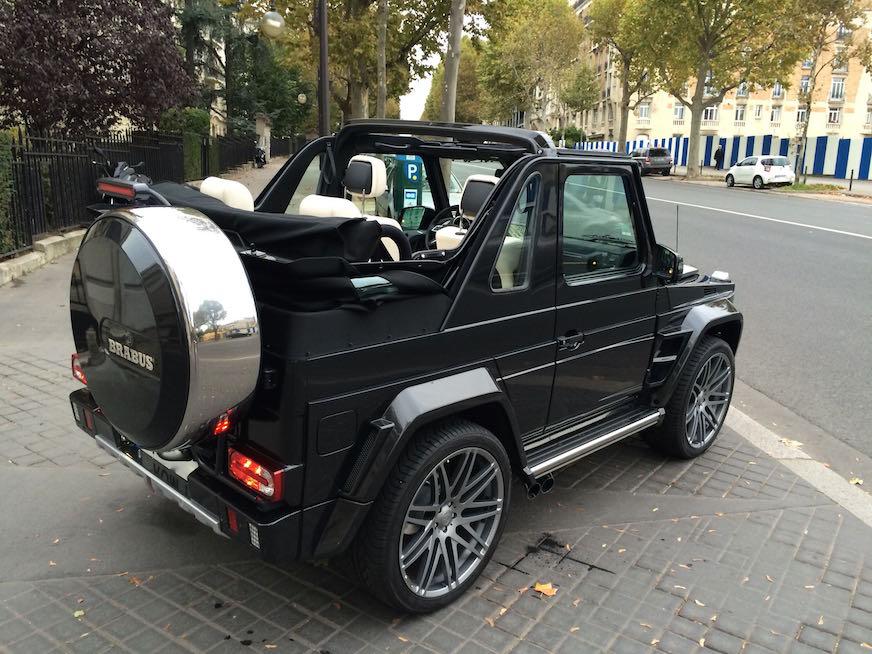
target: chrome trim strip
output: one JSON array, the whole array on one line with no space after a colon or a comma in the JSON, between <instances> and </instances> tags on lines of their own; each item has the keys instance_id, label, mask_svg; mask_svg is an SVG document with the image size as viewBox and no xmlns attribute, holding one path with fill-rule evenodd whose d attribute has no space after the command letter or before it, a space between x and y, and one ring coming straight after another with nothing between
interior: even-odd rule
<instances>
[{"instance_id":1,"label":"chrome trim strip","mask_svg":"<svg viewBox=\"0 0 872 654\"><path fill-rule=\"evenodd\" d=\"M666 412L661 408L646 416L590 441L581 444L530 468L533 476L537 477L547 474L572 463L579 459L622 439L639 432L658 423Z\"/></svg>"},{"instance_id":2,"label":"chrome trim strip","mask_svg":"<svg viewBox=\"0 0 872 654\"><path fill-rule=\"evenodd\" d=\"M169 499L175 502L185 511L192 514L198 521L212 529L216 534L227 537L220 529L220 522L218 518L201 506L180 493L165 482L119 450L112 444L99 435L95 435L95 440L100 447L115 458L134 473L150 482L153 487Z\"/></svg>"}]
</instances>

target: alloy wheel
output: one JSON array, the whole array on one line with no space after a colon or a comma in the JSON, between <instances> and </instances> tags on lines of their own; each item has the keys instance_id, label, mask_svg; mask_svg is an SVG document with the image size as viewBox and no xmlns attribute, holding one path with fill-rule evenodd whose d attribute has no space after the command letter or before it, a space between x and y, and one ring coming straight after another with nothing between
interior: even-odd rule
<instances>
[{"instance_id":1,"label":"alloy wheel","mask_svg":"<svg viewBox=\"0 0 872 654\"><path fill-rule=\"evenodd\" d=\"M480 447L468 447L452 453L432 468L415 493L405 516L399 542L399 564L402 575L409 589L417 595L426 598L439 597L458 587L478 569L494 542L502 515L505 493L502 470L492 454Z\"/></svg>"},{"instance_id":2,"label":"alloy wheel","mask_svg":"<svg viewBox=\"0 0 872 654\"><path fill-rule=\"evenodd\" d=\"M723 352L718 352L702 365L693 383L686 412L685 434L689 445L694 448L701 448L707 445L717 434L722 424L729 406L733 383L733 369L729 359Z\"/></svg>"}]
</instances>

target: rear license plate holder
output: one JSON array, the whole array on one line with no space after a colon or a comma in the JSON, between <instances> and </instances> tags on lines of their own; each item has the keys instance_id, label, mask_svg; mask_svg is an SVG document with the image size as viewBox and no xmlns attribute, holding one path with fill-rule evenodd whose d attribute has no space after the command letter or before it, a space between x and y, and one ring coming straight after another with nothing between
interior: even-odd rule
<instances>
[{"instance_id":1,"label":"rear license plate holder","mask_svg":"<svg viewBox=\"0 0 872 654\"><path fill-rule=\"evenodd\" d=\"M139 460L141 465L149 472L168 485L183 496L188 498L188 484L187 480L155 458L144 450L139 450Z\"/></svg>"}]
</instances>

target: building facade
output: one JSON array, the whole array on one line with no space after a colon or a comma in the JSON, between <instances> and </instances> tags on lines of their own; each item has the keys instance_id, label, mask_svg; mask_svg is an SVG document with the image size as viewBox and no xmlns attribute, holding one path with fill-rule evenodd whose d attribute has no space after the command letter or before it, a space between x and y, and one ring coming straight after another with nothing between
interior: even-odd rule
<instances>
[{"instance_id":1,"label":"building facade","mask_svg":"<svg viewBox=\"0 0 872 654\"><path fill-rule=\"evenodd\" d=\"M808 136L833 136L846 138L872 134L872 75L856 60L837 60L834 64L821 72L810 108L800 102L799 94L810 78L810 62L800 62L789 78L767 89L754 89L744 85L728 93L720 104L705 108L701 129L703 135L751 136L772 135L781 139L795 139L801 136L804 122L809 121ZM589 43L583 45L583 51L600 81L601 97L596 107L577 116L576 124L590 140L610 141L616 139L620 128L621 87L617 62L610 48ZM680 137L690 135L690 111L674 97L660 90L629 113L627 135L628 140ZM585 23L589 22L587 13L593 0L573 0L572 5ZM867 11L865 24L857 38L868 38L872 21L872 11Z\"/></svg>"}]
</instances>

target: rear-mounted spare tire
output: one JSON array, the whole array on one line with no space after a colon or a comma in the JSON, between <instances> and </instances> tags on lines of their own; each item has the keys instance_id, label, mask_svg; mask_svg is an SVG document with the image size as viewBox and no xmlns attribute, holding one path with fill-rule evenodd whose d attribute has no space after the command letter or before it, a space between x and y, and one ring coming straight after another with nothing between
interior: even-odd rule
<instances>
[{"instance_id":1,"label":"rear-mounted spare tire","mask_svg":"<svg viewBox=\"0 0 872 654\"><path fill-rule=\"evenodd\" d=\"M227 237L210 219L195 210L167 207L155 207L111 212L100 217L87 231L75 261L71 283L71 318L74 340L90 391L102 412L119 432L142 448L163 451L179 448L200 438L224 412L237 411L255 391L260 366L261 346L257 312L248 277L237 254Z\"/></svg>"}]
</instances>

